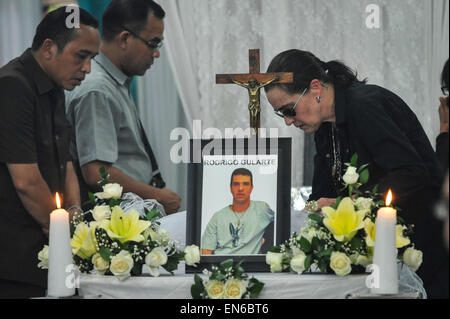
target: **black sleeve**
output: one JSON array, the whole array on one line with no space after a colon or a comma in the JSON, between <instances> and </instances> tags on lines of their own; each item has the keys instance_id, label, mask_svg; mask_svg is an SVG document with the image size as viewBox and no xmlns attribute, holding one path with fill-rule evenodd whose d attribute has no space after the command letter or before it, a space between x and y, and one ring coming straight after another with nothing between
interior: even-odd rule
<instances>
[{"instance_id":1,"label":"black sleeve","mask_svg":"<svg viewBox=\"0 0 450 319\"><path fill-rule=\"evenodd\" d=\"M449 165L449 133L447 132L442 132L436 139L436 154L443 170L447 172Z\"/></svg>"},{"instance_id":2,"label":"black sleeve","mask_svg":"<svg viewBox=\"0 0 450 319\"><path fill-rule=\"evenodd\" d=\"M0 162L5 163L16 163L20 164L29 163L37 163L36 145L34 135L34 98L32 93L27 85L19 79L14 77L0 77L0 94L1 98L0 107Z\"/></svg>"},{"instance_id":3,"label":"black sleeve","mask_svg":"<svg viewBox=\"0 0 450 319\"><path fill-rule=\"evenodd\" d=\"M415 115L401 99L392 93L383 91L383 94L371 99L366 99L356 107L351 108L351 117L354 124L349 133L358 135L360 141L368 151L370 157L376 164L387 172L379 182L379 191L384 193L390 188L396 193L399 201L415 194L431 183L431 176L426 164L424 156L431 157L435 155L431 145Z\"/></svg>"}]
</instances>

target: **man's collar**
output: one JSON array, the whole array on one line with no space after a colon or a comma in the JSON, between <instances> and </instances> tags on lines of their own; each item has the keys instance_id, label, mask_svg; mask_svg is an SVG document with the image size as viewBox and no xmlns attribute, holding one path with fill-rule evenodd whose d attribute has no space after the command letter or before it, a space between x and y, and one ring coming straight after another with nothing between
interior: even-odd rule
<instances>
[{"instance_id":1,"label":"man's collar","mask_svg":"<svg viewBox=\"0 0 450 319\"><path fill-rule=\"evenodd\" d=\"M41 67L33 55L31 49L29 48L21 55L19 59L25 65L25 69L28 74L33 80L40 95L47 93L56 88L58 88L57 84L53 81L50 77Z\"/></svg>"},{"instance_id":2,"label":"man's collar","mask_svg":"<svg viewBox=\"0 0 450 319\"><path fill-rule=\"evenodd\" d=\"M121 85L125 85L125 86L129 87L130 84L132 79L123 73L105 54L101 52L99 52L99 54L94 58L97 63L114 79Z\"/></svg>"}]
</instances>

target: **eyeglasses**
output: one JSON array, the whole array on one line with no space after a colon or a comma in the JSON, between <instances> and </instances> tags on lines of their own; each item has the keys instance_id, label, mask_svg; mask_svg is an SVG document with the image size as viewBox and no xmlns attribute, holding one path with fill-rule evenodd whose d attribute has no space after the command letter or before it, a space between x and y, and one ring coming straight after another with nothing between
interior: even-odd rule
<instances>
[{"instance_id":1,"label":"eyeglasses","mask_svg":"<svg viewBox=\"0 0 450 319\"><path fill-rule=\"evenodd\" d=\"M131 30L123 26L121 26L123 29L142 41L152 50L160 49L162 47L163 43L161 39L150 40L148 41L144 39Z\"/></svg>"},{"instance_id":2,"label":"eyeglasses","mask_svg":"<svg viewBox=\"0 0 450 319\"><path fill-rule=\"evenodd\" d=\"M301 95L300 96L297 101L292 108L284 107L281 108L275 111L274 110L275 114L283 118L288 117L295 117L296 115L296 108L301 99L305 94L307 92L308 88L305 88Z\"/></svg>"}]
</instances>

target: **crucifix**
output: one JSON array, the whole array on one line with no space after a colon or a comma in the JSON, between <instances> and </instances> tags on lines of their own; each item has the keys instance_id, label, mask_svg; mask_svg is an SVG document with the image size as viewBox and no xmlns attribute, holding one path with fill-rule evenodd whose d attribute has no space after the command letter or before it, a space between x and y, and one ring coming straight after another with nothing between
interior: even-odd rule
<instances>
[{"instance_id":1,"label":"crucifix","mask_svg":"<svg viewBox=\"0 0 450 319\"><path fill-rule=\"evenodd\" d=\"M260 73L260 58L259 49L249 50L249 74L216 74L216 84L237 84L247 89L249 94L249 103L248 107L250 115L250 122L251 134L258 137L258 134L260 126L260 89L265 86L272 83L293 83L293 73Z\"/></svg>"}]
</instances>

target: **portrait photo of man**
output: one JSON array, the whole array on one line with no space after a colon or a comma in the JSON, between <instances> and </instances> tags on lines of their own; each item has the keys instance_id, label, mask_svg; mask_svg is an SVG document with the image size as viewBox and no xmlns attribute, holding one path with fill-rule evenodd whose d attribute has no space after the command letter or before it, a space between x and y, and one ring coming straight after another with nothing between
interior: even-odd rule
<instances>
[{"instance_id":1,"label":"portrait photo of man","mask_svg":"<svg viewBox=\"0 0 450 319\"><path fill-rule=\"evenodd\" d=\"M251 196L255 186L253 182L253 174L249 169L241 167L234 170L231 175L229 189L232 195L232 203L215 212L211 218L202 234L201 241L201 249L202 255L245 255L264 254L273 243L274 239L274 229L275 213L265 201L252 200Z\"/></svg>"}]
</instances>

